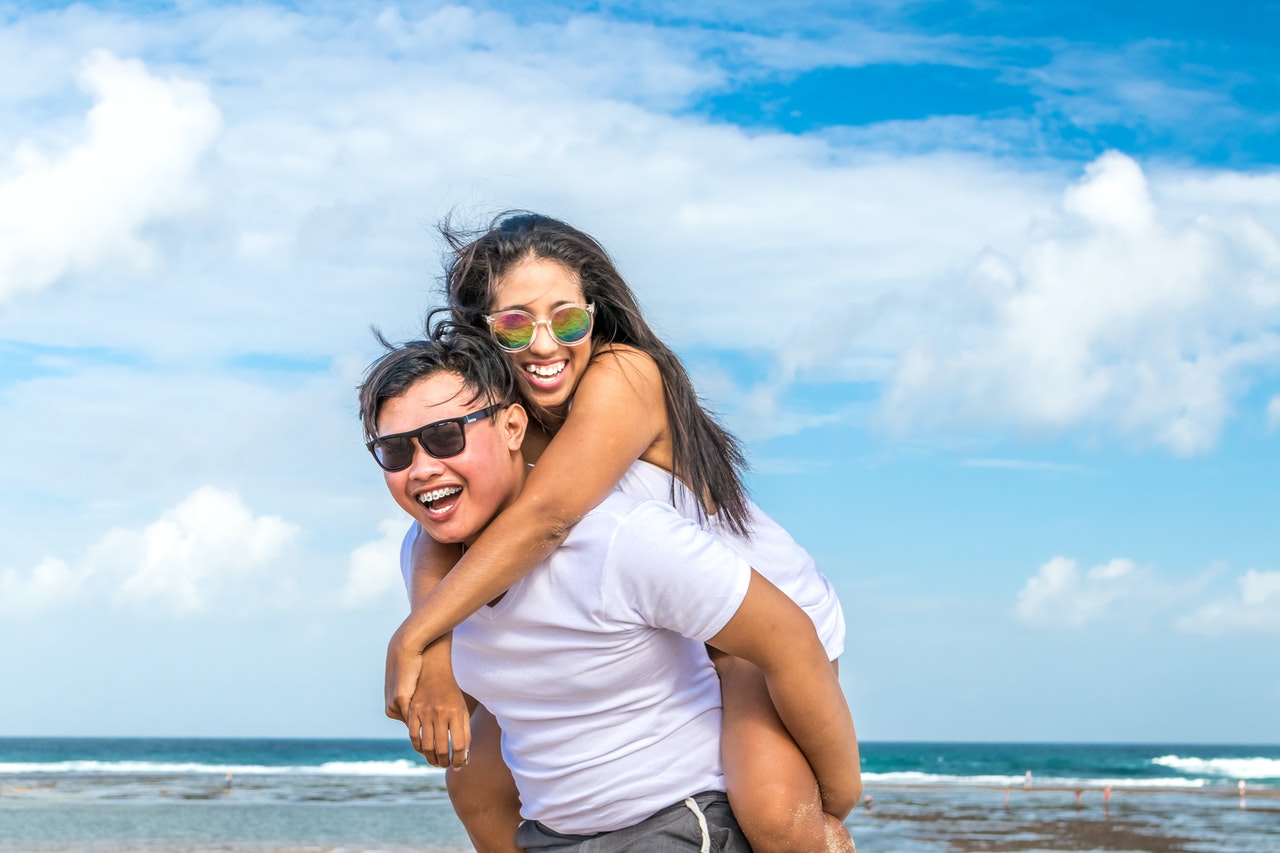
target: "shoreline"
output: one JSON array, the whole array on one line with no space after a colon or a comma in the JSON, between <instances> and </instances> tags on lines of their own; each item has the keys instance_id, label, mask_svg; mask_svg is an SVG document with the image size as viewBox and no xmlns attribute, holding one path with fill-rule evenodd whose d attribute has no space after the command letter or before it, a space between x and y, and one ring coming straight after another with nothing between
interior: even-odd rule
<instances>
[{"instance_id":1,"label":"shoreline","mask_svg":"<svg viewBox=\"0 0 1280 853\"><path fill-rule=\"evenodd\" d=\"M984 790L1027 794L1064 792L1073 794L1077 791L1102 794L1107 786L1091 783L1078 785L1034 784L1029 787L1022 784L1004 785L989 783L973 783L937 784L890 782L883 783L864 783L864 794L870 789L923 791L970 790ZM1109 786L1113 797L1118 794L1134 794L1149 795L1153 794L1205 796L1240 798L1239 788L1228 786L1175 786L1143 785L1139 783L1111 783ZM1247 787L1245 799L1280 799L1280 788Z\"/></svg>"}]
</instances>

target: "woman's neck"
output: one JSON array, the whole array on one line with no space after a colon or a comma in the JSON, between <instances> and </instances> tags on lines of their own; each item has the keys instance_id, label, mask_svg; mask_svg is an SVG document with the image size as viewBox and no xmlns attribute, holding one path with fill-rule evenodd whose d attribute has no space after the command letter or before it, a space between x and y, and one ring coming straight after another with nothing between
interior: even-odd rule
<instances>
[{"instance_id":1,"label":"woman's neck","mask_svg":"<svg viewBox=\"0 0 1280 853\"><path fill-rule=\"evenodd\" d=\"M543 425L536 421L531 420L526 431L522 451L525 462L529 464L536 464L542 453L550 442L552 437L547 431Z\"/></svg>"}]
</instances>

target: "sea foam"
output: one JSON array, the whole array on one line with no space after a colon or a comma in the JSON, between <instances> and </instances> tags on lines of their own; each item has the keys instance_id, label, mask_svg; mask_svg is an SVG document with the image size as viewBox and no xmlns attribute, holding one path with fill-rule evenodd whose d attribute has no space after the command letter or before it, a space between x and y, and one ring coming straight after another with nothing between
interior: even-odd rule
<instances>
[{"instance_id":1,"label":"sea foam","mask_svg":"<svg viewBox=\"0 0 1280 853\"><path fill-rule=\"evenodd\" d=\"M399 759L386 761L334 761L326 762L317 768L299 768L303 772L338 775L363 776L412 776L431 775L443 773L442 769L414 762L408 759Z\"/></svg>"},{"instance_id":2,"label":"sea foam","mask_svg":"<svg viewBox=\"0 0 1280 853\"><path fill-rule=\"evenodd\" d=\"M0 762L0 775L35 774L96 774L139 775L231 774L244 776L265 775L399 776L425 776L443 774L443 770L406 759L377 761L332 761L317 765L220 764L216 763L76 760L49 762Z\"/></svg>"},{"instance_id":3,"label":"sea foam","mask_svg":"<svg viewBox=\"0 0 1280 853\"><path fill-rule=\"evenodd\" d=\"M961 775L933 774L916 771L894 771L890 772L862 772L863 783L879 783L887 785L928 786L961 786L967 785L1023 788L1027 780L1024 775ZM1177 777L1151 778L1094 778L1051 776L1038 776L1033 778L1031 787L1059 788L1063 787L1098 788L1108 786L1116 788L1149 788L1194 789L1206 787L1206 780Z\"/></svg>"},{"instance_id":4,"label":"sea foam","mask_svg":"<svg viewBox=\"0 0 1280 853\"><path fill-rule=\"evenodd\" d=\"M1280 759L1257 757L1230 757L1208 758L1182 757L1175 755L1166 755L1152 759L1153 764L1177 770L1184 773L1218 777L1228 779L1280 779Z\"/></svg>"}]
</instances>

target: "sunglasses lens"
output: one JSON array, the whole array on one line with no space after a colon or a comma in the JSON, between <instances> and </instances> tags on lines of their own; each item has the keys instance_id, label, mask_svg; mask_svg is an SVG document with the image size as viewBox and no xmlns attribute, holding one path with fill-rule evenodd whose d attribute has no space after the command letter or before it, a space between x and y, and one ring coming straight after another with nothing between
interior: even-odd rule
<instances>
[{"instance_id":1,"label":"sunglasses lens","mask_svg":"<svg viewBox=\"0 0 1280 853\"><path fill-rule=\"evenodd\" d=\"M425 450L432 456L438 458L447 458L461 453L465 446L464 426L456 421L451 421L431 426L423 430L419 436Z\"/></svg>"},{"instance_id":2,"label":"sunglasses lens","mask_svg":"<svg viewBox=\"0 0 1280 853\"><path fill-rule=\"evenodd\" d=\"M493 335L499 346L511 350L519 350L525 348L531 343L535 326L533 318L526 313L513 311L501 314L493 318L491 326Z\"/></svg>"},{"instance_id":3,"label":"sunglasses lens","mask_svg":"<svg viewBox=\"0 0 1280 853\"><path fill-rule=\"evenodd\" d=\"M386 470L391 471L401 470L407 467L412 463L413 455L413 447L410 439L403 437L399 437L376 441L373 446L373 453L377 462Z\"/></svg>"},{"instance_id":4,"label":"sunglasses lens","mask_svg":"<svg viewBox=\"0 0 1280 853\"><path fill-rule=\"evenodd\" d=\"M574 344L583 340L590 331L592 316L585 308L578 306L564 306L554 312L551 317L551 329L554 336L561 342L567 344Z\"/></svg>"}]
</instances>

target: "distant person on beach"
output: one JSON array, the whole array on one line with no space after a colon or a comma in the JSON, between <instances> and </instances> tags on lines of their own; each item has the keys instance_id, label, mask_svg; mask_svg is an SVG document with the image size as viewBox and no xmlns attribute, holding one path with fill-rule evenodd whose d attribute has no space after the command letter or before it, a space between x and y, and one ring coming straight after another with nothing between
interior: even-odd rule
<instances>
[{"instance_id":1,"label":"distant person on beach","mask_svg":"<svg viewBox=\"0 0 1280 853\"><path fill-rule=\"evenodd\" d=\"M525 819L508 837L478 849L571 850L695 850L750 851L727 802L721 759L721 686L703 643L757 667L783 721L812 772L824 810L842 820L856 803L861 792L856 736L844 696L811 619L732 549L665 504L614 491L579 521L552 554L455 628L452 652L468 706L483 703L502 728L502 749ZM500 513L517 499L530 474L522 450L529 421L511 364L488 339L471 329L444 322L432 339L393 349L370 368L360 389L360 411L368 443L394 498L436 542L472 546Z\"/></svg>"},{"instance_id":2,"label":"distant person on beach","mask_svg":"<svg viewBox=\"0 0 1280 853\"><path fill-rule=\"evenodd\" d=\"M459 770L469 755L467 770L449 774L450 798L475 839L493 825L501 832L518 822L520 807L499 747L500 730L482 706L469 719L451 669L448 632L548 558L577 522L615 490L666 502L732 548L809 614L834 669L844 647L844 622L836 592L804 549L747 497L739 474L744 461L736 441L702 408L681 363L647 325L634 296L605 250L590 236L562 222L533 213L500 217L489 230L471 235L443 228L452 253L445 275L449 317L492 338L517 370L522 403L532 418L524 445L525 460L537 463L519 495L468 549L434 540L412 525L404 545L413 555L406 579L414 609L388 644L386 713L406 723L413 745L433 764ZM780 717L758 666L712 650L724 700L723 754L728 795L756 852L852 849L841 815L827 810L814 771ZM448 513L452 496L443 495L423 505L427 515Z\"/></svg>"}]
</instances>

